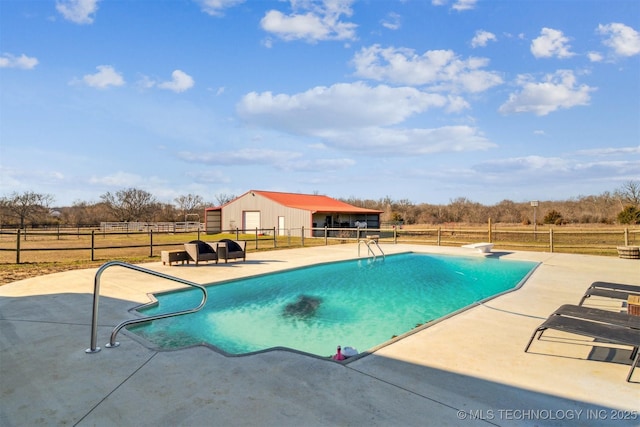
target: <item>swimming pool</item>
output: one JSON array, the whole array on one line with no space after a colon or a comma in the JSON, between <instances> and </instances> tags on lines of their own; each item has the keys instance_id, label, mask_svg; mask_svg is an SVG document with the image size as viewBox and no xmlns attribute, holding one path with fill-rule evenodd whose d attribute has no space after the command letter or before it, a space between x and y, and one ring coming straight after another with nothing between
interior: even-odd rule
<instances>
[{"instance_id":1,"label":"swimming pool","mask_svg":"<svg viewBox=\"0 0 640 427\"><path fill-rule=\"evenodd\" d=\"M466 307L517 287L533 270L538 263L493 258L465 257L414 253L387 256L384 261L354 260L318 265L242 279L207 287L208 301L202 311L189 315L160 320L134 327L130 330L159 348L170 349L206 343L228 354L236 355L260 351L275 347L284 347L324 357L334 354L337 345L354 347L361 352L374 348L423 324L439 319ZM138 312L148 315L180 310L197 305L201 297L201 292L187 290L156 294L157 303L139 307Z\"/></svg>"}]
</instances>

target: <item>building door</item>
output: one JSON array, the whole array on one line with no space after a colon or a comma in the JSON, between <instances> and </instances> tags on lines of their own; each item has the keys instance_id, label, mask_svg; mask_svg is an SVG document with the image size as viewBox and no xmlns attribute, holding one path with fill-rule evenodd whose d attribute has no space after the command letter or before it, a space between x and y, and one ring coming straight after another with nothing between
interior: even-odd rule
<instances>
[{"instance_id":1,"label":"building door","mask_svg":"<svg viewBox=\"0 0 640 427\"><path fill-rule=\"evenodd\" d=\"M278 234L279 236L283 236L286 234L285 225L285 217L283 216L278 216Z\"/></svg>"},{"instance_id":2,"label":"building door","mask_svg":"<svg viewBox=\"0 0 640 427\"><path fill-rule=\"evenodd\" d=\"M256 229L260 229L260 211L243 211L243 227L246 233L255 233Z\"/></svg>"},{"instance_id":3,"label":"building door","mask_svg":"<svg viewBox=\"0 0 640 427\"><path fill-rule=\"evenodd\" d=\"M206 234L217 234L222 231L221 214L221 210L209 210L205 212L205 230Z\"/></svg>"}]
</instances>

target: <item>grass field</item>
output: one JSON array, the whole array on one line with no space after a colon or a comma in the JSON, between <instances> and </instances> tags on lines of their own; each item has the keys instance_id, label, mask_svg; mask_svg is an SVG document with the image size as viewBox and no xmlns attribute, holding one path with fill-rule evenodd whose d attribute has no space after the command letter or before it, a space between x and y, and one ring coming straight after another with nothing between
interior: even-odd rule
<instances>
[{"instance_id":1,"label":"grass field","mask_svg":"<svg viewBox=\"0 0 640 427\"><path fill-rule=\"evenodd\" d=\"M53 232L29 232L21 235L19 242L15 233L3 231L0 235L0 285L30 277L73 269L97 267L110 260L120 260L132 263L159 261L161 250L178 250L186 242L200 238L206 241L215 241L225 238L247 240L247 251L252 252L282 248L303 246L302 239L292 231L290 236L279 236L274 240L273 236L257 236L253 234L228 234L206 235L195 232L187 233L104 233L88 230L74 230L70 229ZM491 240L501 250L549 251L610 256L617 256L617 246L630 245L640 245L640 227L630 228L603 226L568 226L558 227L538 226L535 234L532 226L498 224L491 227L491 234L487 225L469 225L447 224L443 226L413 225L395 229L367 230L366 234L379 234L383 243L405 243L450 246L460 246L464 244ZM355 242L355 232L347 230L336 230L337 237L326 239L322 237L304 238L304 246L314 246ZM19 246L19 264L17 250Z\"/></svg>"}]
</instances>

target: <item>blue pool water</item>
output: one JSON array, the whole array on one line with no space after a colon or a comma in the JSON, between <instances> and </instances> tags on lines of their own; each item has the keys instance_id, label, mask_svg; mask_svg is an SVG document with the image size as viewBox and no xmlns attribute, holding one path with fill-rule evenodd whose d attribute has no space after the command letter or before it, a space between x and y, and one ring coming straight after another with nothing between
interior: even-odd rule
<instances>
[{"instance_id":1,"label":"blue pool water","mask_svg":"<svg viewBox=\"0 0 640 427\"><path fill-rule=\"evenodd\" d=\"M388 257L383 261L356 260L319 265L249 278L208 287L207 305L198 313L156 321L132 328L134 332L161 348L177 348L195 344L208 343L229 354L243 354L275 347L286 347L322 356L334 354L337 345L350 346L362 351L375 347L418 326L442 317L472 304L516 287L535 267L537 263L486 258L407 253ZM138 308L142 314L149 315L181 310L197 306L202 292L190 290L155 295L159 304Z\"/></svg>"}]
</instances>

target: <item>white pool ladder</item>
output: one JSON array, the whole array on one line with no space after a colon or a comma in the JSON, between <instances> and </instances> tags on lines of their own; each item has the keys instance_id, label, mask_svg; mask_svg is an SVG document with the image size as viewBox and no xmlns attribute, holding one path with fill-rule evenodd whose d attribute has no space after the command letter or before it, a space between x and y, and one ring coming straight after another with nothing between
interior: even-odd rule
<instances>
[{"instance_id":1,"label":"white pool ladder","mask_svg":"<svg viewBox=\"0 0 640 427\"><path fill-rule=\"evenodd\" d=\"M363 243L367 246L367 252L369 256L373 258L374 262L376 260L377 256L372 247L376 247L384 261L385 257L385 254L378 243L378 237L367 237L367 239L362 239L358 241L358 257L360 257L360 244Z\"/></svg>"}]
</instances>

